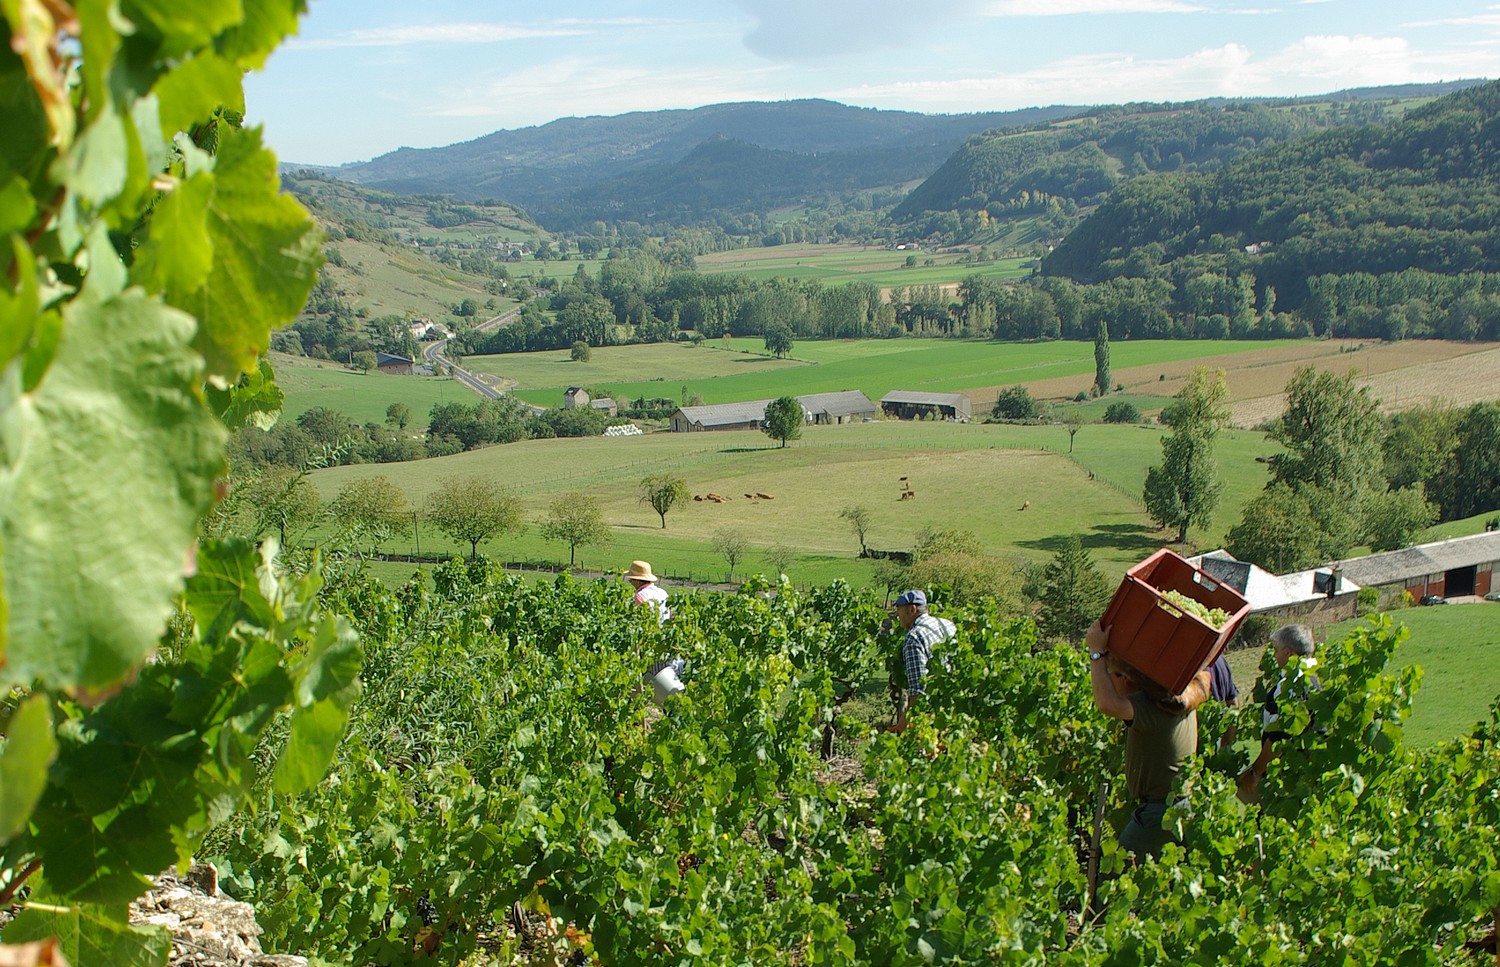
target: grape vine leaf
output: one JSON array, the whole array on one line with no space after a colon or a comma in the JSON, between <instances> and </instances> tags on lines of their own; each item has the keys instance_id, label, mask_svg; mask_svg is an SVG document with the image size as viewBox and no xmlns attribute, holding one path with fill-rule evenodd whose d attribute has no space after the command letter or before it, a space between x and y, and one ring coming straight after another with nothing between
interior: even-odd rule
<instances>
[{"instance_id":1,"label":"grape vine leaf","mask_svg":"<svg viewBox=\"0 0 1500 967\"><path fill-rule=\"evenodd\" d=\"M322 232L299 203L280 192L274 156L262 147L259 130L224 129L214 164L214 194L208 205L208 232L212 245L212 268L205 283L188 295L168 293L169 302L195 315L199 324L195 346L206 360L209 374L232 378L252 369L257 358L268 350L269 331L290 321L302 310L321 264ZM166 236L161 243L170 248L180 243Z\"/></svg>"},{"instance_id":2,"label":"grape vine leaf","mask_svg":"<svg viewBox=\"0 0 1500 967\"><path fill-rule=\"evenodd\" d=\"M114 297L86 292L65 308L61 336L46 376L29 393L7 378L0 389L0 530L6 598L10 605L6 664L0 668L0 685L38 681L57 687L103 688L119 681L145 658L161 633L171 597L181 585L185 550L193 543L197 518L213 503L212 480L222 471L224 431L195 390L201 383L200 362L188 347L193 320L134 289ZM107 241L96 240L93 284L113 255Z\"/></svg>"},{"instance_id":3,"label":"grape vine leaf","mask_svg":"<svg viewBox=\"0 0 1500 967\"><path fill-rule=\"evenodd\" d=\"M28 819L46 784L47 771L57 752L47 698L42 695L35 695L20 706L10 720L5 741L0 747L0 845L5 844L24 829Z\"/></svg>"},{"instance_id":4,"label":"grape vine leaf","mask_svg":"<svg viewBox=\"0 0 1500 967\"><path fill-rule=\"evenodd\" d=\"M175 67L157 82L154 88L160 102L160 120L162 136L169 138L212 115L217 108L226 107L243 114L244 106L240 69L234 64L210 53L202 53Z\"/></svg>"},{"instance_id":5,"label":"grape vine leaf","mask_svg":"<svg viewBox=\"0 0 1500 967\"><path fill-rule=\"evenodd\" d=\"M56 937L62 953L70 964L107 964L116 967L157 967L165 963L171 948L171 934L159 927L134 927L121 920L114 909L87 905L25 909L5 928L4 938L7 943L24 943Z\"/></svg>"}]
</instances>

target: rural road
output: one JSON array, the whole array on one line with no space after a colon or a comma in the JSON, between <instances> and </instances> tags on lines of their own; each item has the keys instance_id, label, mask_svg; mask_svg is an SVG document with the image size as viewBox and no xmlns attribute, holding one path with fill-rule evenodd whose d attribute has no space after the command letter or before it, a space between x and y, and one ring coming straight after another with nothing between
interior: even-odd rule
<instances>
[{"instance_id":1,"label":"rural road","mask_svg":"<svg viewBox=\"0 0 1500 967\"><path fill-rule=\"evenodd\" d=\"M481 377L448 359L444 354L448 340L439 340L423 349L423 356L435 370L440 366L446 367L455 380L485 398L498 398L506 395L504 391L491 384ZM474 327L475 331L487 332L508 324L518 317L521 311L519 306L511 310L489 319ZM522 403L530 412L543 412L544 408Z\"/></svg>"}]
</instances>

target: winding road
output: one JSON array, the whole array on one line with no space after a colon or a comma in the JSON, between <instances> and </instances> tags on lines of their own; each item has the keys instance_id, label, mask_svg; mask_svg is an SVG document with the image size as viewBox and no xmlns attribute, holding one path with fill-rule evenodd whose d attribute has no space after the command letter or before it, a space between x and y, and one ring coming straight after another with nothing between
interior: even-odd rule
<instances>
[{"instance_id":1,"label":"winding road","mask_svg":"<svg viewBox=\"0 0 1500 967\"><path fill-rule=\"evenodd\" d=\"M443 339L424 347L423 357L437 372L445 367L453 378L484 398L499 398L507 395L505 391L489 383L481 376L464 368L446 357L444 351L449 340ZM518 307L484 321L474 327L475 331L485 332L492 331L510 323L518 318L522 308ZM545 412L545 408L518 401L531 412Z\"/></svg>"}]
</instances>

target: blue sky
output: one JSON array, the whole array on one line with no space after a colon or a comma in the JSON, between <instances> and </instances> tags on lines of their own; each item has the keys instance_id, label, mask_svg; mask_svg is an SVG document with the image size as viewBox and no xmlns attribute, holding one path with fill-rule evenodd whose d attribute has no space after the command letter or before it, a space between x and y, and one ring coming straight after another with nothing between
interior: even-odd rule
<instances>
[{"instance_id":1,"label":"blue sky","mask_svg":"<svg viewBox=\"0 0 1500 967\"><path fill-rule=\"evenodd\" d=\"M692 107L731 101L822 97L857 106L945 113L1231 95L1272 96L1324 93L1350 87L1500 76L1500 2L1473 0L957 0L578 0L557 4L439 0L313 0L298 34L246 81L249 122L262 124L282 160L323 165L362 160L405 146L430 147L470 140L497 130L542 124L561 117Z\"/></svg>"}]
</instances>

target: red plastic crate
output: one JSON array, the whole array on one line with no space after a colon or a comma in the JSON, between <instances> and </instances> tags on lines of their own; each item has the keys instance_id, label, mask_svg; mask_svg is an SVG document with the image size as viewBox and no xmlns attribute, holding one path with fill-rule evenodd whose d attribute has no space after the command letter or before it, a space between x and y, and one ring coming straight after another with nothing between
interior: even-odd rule
<instances>
[{"instance_id":1,"label":"red plastic crate","mask_svg":"<svg viewBox=\"0 0 1500 967\"><path fill-rule=\"evenodd\" d=\"M1173 551L1163 548L1127 572L1100 621L1111 628L1108 647L1110 652L1174 694L1182 691L1198 672L1217 657L1251 608L1241 594L1195 567ZM1231 616L1222 628L1214 628L1195 615L1181 611L1161 596L1165 591L1177 591L1211 608L1221 609Z\"/></svg>"}]
</instances>

